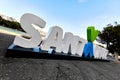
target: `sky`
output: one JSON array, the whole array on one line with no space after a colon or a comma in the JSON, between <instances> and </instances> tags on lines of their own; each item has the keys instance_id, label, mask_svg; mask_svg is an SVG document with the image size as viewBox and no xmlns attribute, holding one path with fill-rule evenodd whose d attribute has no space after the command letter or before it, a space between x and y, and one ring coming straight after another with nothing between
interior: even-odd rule
<instances>
[{"instance_id":1,"label":"sky","mask_svg":"<svg viewBox=\"0 0 120 80\"><path fill-rule=\"evenodd\" d=\"M0 13L1 13L14 18L18 20L19 21L22 15L26 13L31 13L40 17L41 18L45 21L46 21L46 25L44 29L46 31L48 31L50 27L54 26L58 26L62 28L64 32L71 32L75 35L77 35L81 37L86 38L86 30L88 26L93 26L97 29L101 31L108 23L114 24L115 21L120 22L120 0L0 0Z\"/></svg>"}]
</instances>

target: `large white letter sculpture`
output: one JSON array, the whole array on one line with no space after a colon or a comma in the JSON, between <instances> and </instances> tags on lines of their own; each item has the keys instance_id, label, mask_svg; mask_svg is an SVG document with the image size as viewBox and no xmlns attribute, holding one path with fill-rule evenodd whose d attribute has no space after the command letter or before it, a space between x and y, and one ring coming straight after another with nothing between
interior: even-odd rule
<instances>
[{"instance_id":1,"label":"large white letter sculpture","mask_svg":"<svg viewBox=\"0 0 120 80\"><path fill-rule=\"evenodd\" d=\"M98 58L107 59L107 56L108 50L99 46L95 45L94 46L94 57L100 59Z\"/></svg>"},{"instance_id":2,"label":"large white letter sculpture","mask_svg":"<svg viewBox=\"0 0 120 80\"><path fill-rule=\"evenodd\" d=\"M46 23L45 21L38 17L32 14L25 14L21 17L20 22L21 26L31 37L32 38L28 39L21 37L16 36L14 42L14 44L25 48L33 48L37 47L39 48L38 46L41 42L42 41L42 43L40 48L47 51L52 48L55 48L55 51L58 52L68 53L69 52L73 54L80 54L78 55L82 56L84 46L87 41L83 39L78 36L75 35L75 37L72 33L68 32L65 33L64 38L63 37L63 32L62 28L61 28L57 26L52 27L49 31L45 39L46 40L43 40L41 39L41 35L40 34L33 25L33 24L39 26L40 28L44 28ZM101 58L106 59L106 56L108 51L106 49L96 46L95 45L94 53L94 57L97 58Z\"/></svg>"},{"instance_id":3,"label":"large white letter sculpture","mask_svg":"<svg viewBox=\"0 0 120 80\"><path fill-rule=\"evenodd\" d=\"M82 56L85 43L87 42L85 39L81 38L78 36L74 36L74 42L73 40L74 45L72 46L76 45L75 46L73 53L76 54L76 53L80 55L78 56Z\"/></svg>"},{"instance_id":4,"label":"large white letter sculpture","mask_svg":"<svg viewBox=\"0 0 120 80\"><path fill-rule=\"evenodd\" d=\"M61 52L61 49L62 45L61 47L62 41L63 32L62 28L55 26L53 27L51 27L46 37L45 42L44 40L41 48L43 50L47 50L48 51L51 47L55 47L56 48L55 51L57 52Z\"/></svg>"},{"instance_id":5,"label":"large white letter sculpture","mask_svg":"<svg viewBox=\"0 0 120 80\"><path fill-rule=\"evenodd\" d=\"M64 38L62 42L62 50L64 53L68 53L69 49L71 49L70 52L73 52L71 51L72 49L72 45L74 44L73 41L73 34L69 32L66 32L64 36Z\"/></svg>"},{"instance_id":6,"label":"large white letter sculpture","mask_svg":"<svg viewBox=\"0 0 120 80\"><path fill-rule=\"evenodd\" d=\"M32 24L39 26L40 28L44 28L46 23L45 21L38 17L32 14L25 14L21 17L20 21L21 27L32 37L30 39L26 39L22 37L16 37L18 36L15 37L14 44L25 48L32 48L37 47L40 43L42 39L41 40L41 36L39 32L34 28Z\"/></svg>"},{"instance_id":7,"label":"large white letter sculpture","mask_svg":"<svg viewBox=\"0 0 120 80\"><path fill-rule=\"evenodd\" d=\"M84 40L78 36L74 36L72 33L68 32L66 32L63 39L62 44L62 52L67 53L69 52L73 54L77 54L82 55L83 47L84 49L85 40ZM70 50L69 51L69 49L70 49Z\"/></svg>"}]
</instances>

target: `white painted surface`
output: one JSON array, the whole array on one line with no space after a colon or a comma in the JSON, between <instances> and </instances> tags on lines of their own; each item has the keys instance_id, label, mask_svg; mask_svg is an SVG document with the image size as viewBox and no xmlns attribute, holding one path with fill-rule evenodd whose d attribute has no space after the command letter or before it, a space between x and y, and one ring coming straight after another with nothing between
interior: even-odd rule
<instances>
[{"instance_id":1,"label":"white painted surface","mask_svg":"<svg viewBox=\"0 0 120 80\"><path fill-rule=\"evenodd\" d=\"M25 14L21 17L20 22L21 26L31 37L32 38L28 39L18 36L20 37L16 36L14 42L14 44L15 44L22 47L29 48L33 48L38 46L42 40L41 37L40 33L34 28L32 24L34 24L40 27L40 28L44 28L46 23L45 21L38 17L32 14Z\"/></svg>"}]
</instances>

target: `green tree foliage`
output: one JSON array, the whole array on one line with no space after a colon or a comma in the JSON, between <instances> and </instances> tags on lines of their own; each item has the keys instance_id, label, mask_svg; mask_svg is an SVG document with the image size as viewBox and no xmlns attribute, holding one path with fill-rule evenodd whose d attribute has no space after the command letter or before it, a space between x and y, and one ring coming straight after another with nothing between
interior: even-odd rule
<instances>
[{"instance_id":1,"label":"green tree foliage","mask_svg":"<svg viewBox=\"0 0 120 80\"><path fill-rule=\"evenodd\" d=\"M120 56L120 25L116 25L116 26L111 25L111 26L106 27L99 33L98 37L100 38L100 42L103 43L104 43L108 46L106 48L110 51L108 52L114 53L115 52L119 54Z\"/></svg>"},{"instance_id":2,"label":"green tree foliage","mask_svg":"<svg viewBox=\"0 0 120 80\"><path fill-rule=\"evenodd\" d=\"M11 21L3 19L0 15L0 25L6 27L19 30L22 31L24 31L21 27L19 22Z\"/></svg>"},{"instance_id":3,"label":"green tree foliage","mask_svg":"<svg viewBox=\"0 0 120 80\"><path fill-rule=\"evenodd\" d=\"M1 16L0 17L0 25L3 25L3 20Z\"/></svg>"}]
</instances>

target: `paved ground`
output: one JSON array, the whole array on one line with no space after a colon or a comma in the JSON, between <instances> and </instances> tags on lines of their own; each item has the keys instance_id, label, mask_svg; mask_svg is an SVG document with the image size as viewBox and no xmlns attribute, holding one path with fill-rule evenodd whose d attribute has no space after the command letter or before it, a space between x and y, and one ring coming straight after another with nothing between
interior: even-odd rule
<instances>
[{"instance_id":1,"label":"paved ground","mask_svg":"<svg viewBox=\"0 0 120 80\"><path fill-rule=\"evenodd\" d=\"M77 61L57 60L53 60L35 59L16 59L18 58L11 59L7 59L3 58L5 59L0 59L0 80L120 80L120 72L119 67L120 69L120 64L116 64L111 62L97 62L81 61Z\"/></svg>"},{"instance_id":2,"label":"paved ground","mask_svg":"<svg viewBox=\"0 0 120 80\"><path fill-rule=\"evenodd\" d=\"M53 60L39 59L35 59L15 58L0 58L0 80L120 80L120 64L116 64L112 62L98 62L82 61L64 60ZM0 34L0 55L3 55L7 48L12 42L14 38L15 37L3 34Z\"/></svg>"},{"instance_id":3,"label":"paved ground","mask_svg":"<svg viewBox=\"0 0 120 80\"><path fill-rule=\"evenodd\" d=\"M6 51L9 45L12 44L13 40L14 40L14 36L11 36L6 34L0 33L0 56L4 56L6 54L4 54Z\"/></svg>"}]
</instances>

